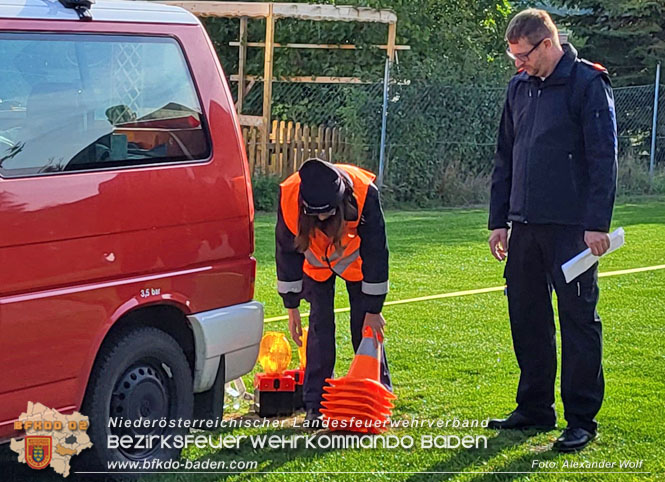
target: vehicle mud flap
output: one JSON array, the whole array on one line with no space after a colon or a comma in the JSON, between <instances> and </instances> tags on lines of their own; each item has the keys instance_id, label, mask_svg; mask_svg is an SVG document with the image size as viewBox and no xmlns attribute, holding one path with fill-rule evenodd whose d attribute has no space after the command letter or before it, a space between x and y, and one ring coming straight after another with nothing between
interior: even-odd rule
<instances>
[{"instance_id":1,"label":"vehicle mud flap","mask_svg":"<svg viewBox=\"0 0 665 482\"><path fill-rule=\"evenodd\" d=\"M222 419L223 415L224 398L225 390L225 356L221 355L220 361L215 380L211 388L204 392L194 394L194 420L211 420ZM200 428L205 430L205 426ZM211 428L212 431L217 428Z\"/></svg>"}]
</instances>

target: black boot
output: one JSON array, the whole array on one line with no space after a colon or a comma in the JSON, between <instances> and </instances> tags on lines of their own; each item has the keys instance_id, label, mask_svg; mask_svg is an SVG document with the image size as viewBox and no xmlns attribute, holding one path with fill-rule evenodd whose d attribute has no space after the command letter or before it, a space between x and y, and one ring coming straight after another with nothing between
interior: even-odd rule
<instances>
[{"instance_id":1,"label":"black boot","mask_svg":"<svg viewBox=\"0 0 665 482\"><path fill-rule=\"evenodd\" d=\"M552 422L545 422L532 419L514 410L507 418L501 419L491 419L488 424L488 428L493 429L506 430L504 429L521 430L527 430L531 429L543 431L548 431L555 428L555 424Z\"/></svg>"},{"instance_id":2,"label":"black boot","mask_svg":"<svg viewBox=\"0 0 665 482\"><path fill-rule=\"evenodd\" d=\"M593 440L596 438L597 433L593 433L579 427L574 428L569 428L565 429L561 436L554 442L553 449L563 452L573 452L581 450Z\"/></svg>"}]
</instances>

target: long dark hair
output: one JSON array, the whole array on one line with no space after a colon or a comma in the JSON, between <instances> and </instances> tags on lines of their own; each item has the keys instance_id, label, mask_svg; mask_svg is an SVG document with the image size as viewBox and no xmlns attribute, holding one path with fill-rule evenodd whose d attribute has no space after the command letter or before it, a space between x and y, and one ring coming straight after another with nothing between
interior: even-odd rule
<instances>
[{"instance_id":1,"label":"long dark hair","mask_svg":"<svg viewBox=\"0 0 665 482\"><path fill-rule=\"evenodd\" d=\"M332 243L337 253L343 251L342 241L346 221L352 221L358 219L358 207L351 182L346 177L342 177L345 187L345 191L342 201L337 205L335 214L323 221L319 220L316 215L308 215L304 213L304 206L299 198L298 234L295 238L295 246L298 252L304 252L309 248L310 238L314 236L314 230L318 228L322 232L331 239Z\"/></svg>"}]
</instances>

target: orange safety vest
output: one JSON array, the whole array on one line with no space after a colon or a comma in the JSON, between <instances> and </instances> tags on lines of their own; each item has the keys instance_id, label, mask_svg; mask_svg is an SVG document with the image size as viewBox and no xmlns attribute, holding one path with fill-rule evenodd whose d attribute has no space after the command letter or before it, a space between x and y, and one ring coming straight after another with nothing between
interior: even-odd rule
<instances>
[{"instance_id":1,"label":"orange safety vest","mask_svg":"<svg viewBox=\"0 0 665 482\"><path fill-rule=\"evenodd\" d=\"M360 256L360 238L357 233L357 229L366 199L369 187L376 177L373 173L353 165L341 164L335 164L336 167L342 169L350 176L358 206L358 219L351 221L345 221L345 227L341 244L343 248L341 255L336 252L331 239L319 229L315 229L314 235L310 237L310 244L308 250L304 253L305 259L302 270L310 277L319 282L327 281L334 272L347 281L362 281L362 260ZM281 183L281 199L280 206L285 224L292 233L297 236L298 230L298 216L300 215L299 198L301 180L297 171Z\"/></svg>"}]
</instances>

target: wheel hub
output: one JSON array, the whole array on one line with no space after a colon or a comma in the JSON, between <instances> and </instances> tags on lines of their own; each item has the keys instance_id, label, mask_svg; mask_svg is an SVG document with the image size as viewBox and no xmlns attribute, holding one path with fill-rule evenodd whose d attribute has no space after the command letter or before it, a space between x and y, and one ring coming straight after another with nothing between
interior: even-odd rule
<instances>
[{"instance_id":1,"label":"wheel hub","mask_svg":"<svg viewBox=\"0 0 665 482\"><path fill-rule=\"evenodd\" d=\"M168 423L169 409L169 391L164 377L160 371L148 363L141 363L129 368L119 379L115 386L111 400L110 411L110 417L121 417L127 420L134 420L141 419L149 421L163 419ZM158 435L165 432L165 427L153 426L125 427L121 429L122 435L129 435L133 437L140 435ZM131 458L143 458L153 449L119 449Z\"/></svg>"}]
</instances>

